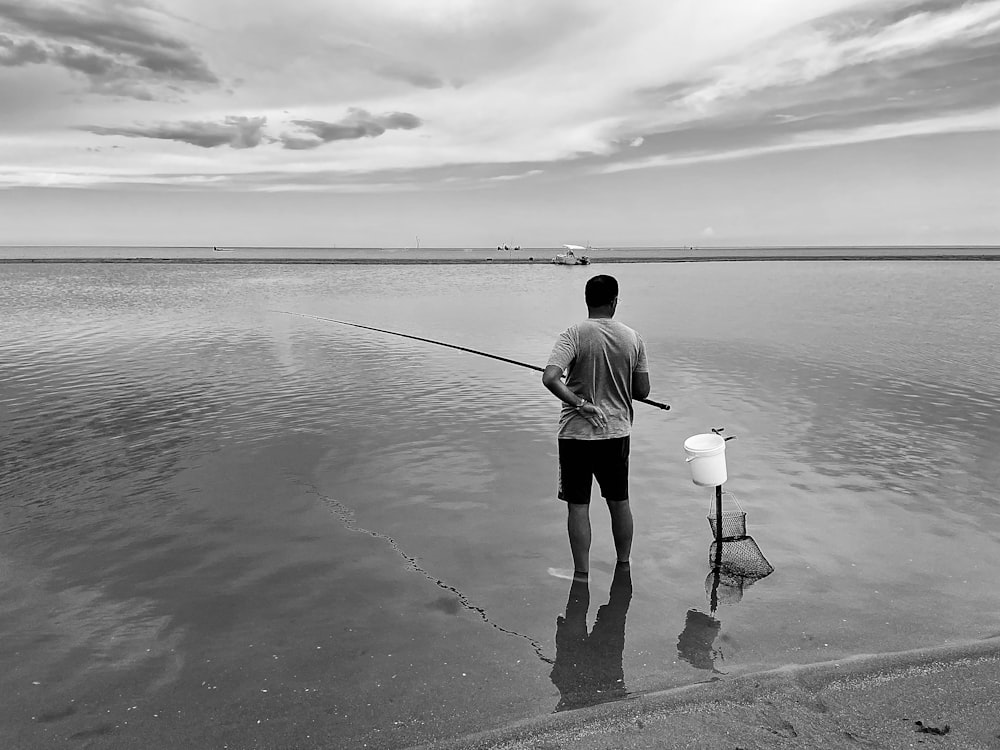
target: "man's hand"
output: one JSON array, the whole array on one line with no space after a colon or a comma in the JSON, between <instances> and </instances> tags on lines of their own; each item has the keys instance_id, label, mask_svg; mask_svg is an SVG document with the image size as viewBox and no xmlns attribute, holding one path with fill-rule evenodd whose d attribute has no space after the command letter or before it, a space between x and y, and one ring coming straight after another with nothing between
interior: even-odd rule
<instances>
[{"instance_id":1,"label":"man's hand","mask_svg":"<svg viewBox=\"0 0 1000 750\"><path fill-rule=\"evenodd\" d=\"M546 388L566 404L572 406L582 397L570 390L562 380L563 372L560 367L553 365L548 365L543 372L542 381ZM603 431L607 426L607 417L602 409L589 401L585 401L582 405L576 408L578 413L583 417L594 427Z\"/></svg>"},{"instance_id":2,"label":"man's hand","mask_svg":"<svg viewBox=\"0 0 1000 750\"><path fill-rule=\"evenodd\" d=\"M600 407L588 401L577 409L578 413L582 416L596 428L603 430L607 428L607 418L603 410Z\"/></svg>"}]
</instances>

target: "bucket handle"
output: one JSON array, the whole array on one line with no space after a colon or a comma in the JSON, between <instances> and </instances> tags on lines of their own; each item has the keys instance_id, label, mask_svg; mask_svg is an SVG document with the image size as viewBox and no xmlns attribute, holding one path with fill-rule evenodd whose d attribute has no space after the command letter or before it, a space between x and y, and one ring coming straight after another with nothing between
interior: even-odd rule
<instances>
[{"instance_id":1,"label":"bucket handle","mask_svg":"<svg viewBox=\"0 0 1000 750\"><path fill-rule=\"evenodd\" d=\"M723 436L720 434L725 430L724 426L719 428L711 428L711 432L719 436ZM733 435L734 436L725 436L723 441L727 441L731 440L736 439L737 436Z\"/></svg>"},{"instance_id":2,"label":"bucket handle","mask_svg":"<svg viewBox=\"0 0 1000 750\"><path fill-rule=\"evenodd\" d=\"M700 456L696 455L694 456L689 456L684 459L686 463L691 461L697 458L704 457L706 456ZM713 455L717 455L719 454L715 454ZM713 456L709 456L707 457L711 457Z\"/></svg>"}]
</instances>

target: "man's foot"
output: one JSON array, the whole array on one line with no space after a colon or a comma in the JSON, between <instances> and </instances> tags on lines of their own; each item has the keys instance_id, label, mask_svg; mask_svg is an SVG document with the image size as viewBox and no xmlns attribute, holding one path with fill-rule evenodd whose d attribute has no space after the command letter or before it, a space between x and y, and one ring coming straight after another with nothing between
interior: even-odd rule
<instances>
[{"instance_id":1,"label":"man's foot","mask_svg":"<svg viewBox=\"0 0 1000 750\"><path fill-rule=\"evenodd\" d=\"M581 572L569 569L553 568L549 567L547 571L549 575L558 578L569 580L587 580L590 575L586 572Z\"/></svg>"}]
</instances>

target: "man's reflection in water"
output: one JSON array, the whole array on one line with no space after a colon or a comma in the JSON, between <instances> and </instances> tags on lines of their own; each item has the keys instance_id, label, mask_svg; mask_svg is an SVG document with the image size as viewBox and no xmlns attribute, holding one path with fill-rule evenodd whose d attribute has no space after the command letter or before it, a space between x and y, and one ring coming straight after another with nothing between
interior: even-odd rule
<instances>
[{"instance_id":1,"label":"man's reflection in water","mask_svg":"<svg viewBox=\"0 0 1000 750\"><path fill-rule=\"evenodd\" d=\"M627 697L624 681L623 662L626 617L632 595L630 568L627 563L616 566L607 604L599 608L592 632L587 633L587 617L590 601L589 586L587 578L575 578L570 589L565 615L557 617L556 646L556 658L550 677L560 692L561 698L555 710L560 711L583 707Z\"/></svg>"}]
</instances>

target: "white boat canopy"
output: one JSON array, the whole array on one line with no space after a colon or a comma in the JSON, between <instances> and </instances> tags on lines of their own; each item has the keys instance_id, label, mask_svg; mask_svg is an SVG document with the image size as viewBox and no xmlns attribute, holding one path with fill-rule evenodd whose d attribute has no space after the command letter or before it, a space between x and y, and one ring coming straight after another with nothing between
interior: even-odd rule
<instances>
[{"instance_id":1,"label":"white boat canopy","mask_svg":"<svg viewBox=\"0 0 1000 750\"><path fill-rule=\"evenodd\" d=\"M582 246L570 244L562 244L563 247L573 251L582 251L588 249Z\"/></svg>"}]
</instances>

